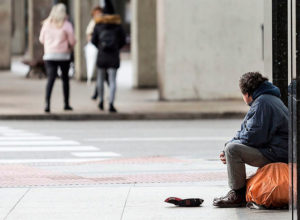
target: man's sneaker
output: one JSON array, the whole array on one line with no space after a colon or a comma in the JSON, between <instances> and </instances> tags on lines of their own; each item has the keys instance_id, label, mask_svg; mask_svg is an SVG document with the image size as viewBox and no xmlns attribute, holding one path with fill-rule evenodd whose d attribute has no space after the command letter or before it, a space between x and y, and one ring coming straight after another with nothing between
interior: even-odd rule
<instances>
[{"instance_id":1,"label":"man's sneaker","mask_svg":"<svg viewBox=\"0 0 300 220\"><path fill-rule=\"evenodd\" d=\"M245 194L244 192L240 193L235 190L230 190L226 196L218 198L215 198L213 202L213 205L221 208L227 208L242 207L246 206Z\"/></svg>"}]
</instances>

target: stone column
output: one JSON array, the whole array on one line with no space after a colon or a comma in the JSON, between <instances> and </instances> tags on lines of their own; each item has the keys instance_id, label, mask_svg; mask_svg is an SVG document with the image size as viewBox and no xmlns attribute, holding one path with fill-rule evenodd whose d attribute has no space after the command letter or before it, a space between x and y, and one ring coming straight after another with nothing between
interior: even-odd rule
<instances>
[{"instance_id":1,"label":"stone column","mask_svg":"<svg viewBox=\"0 0 300 220\"><path fill-rule=\"evenodd\" d=\"M20 54L24 54L26 45L25 39L26 41L26 29L25 31L26 19L25 13L26 7L25 0L13 0L12 3L13 9L12 7L13 13L12 32L12 43L11 41L12 49L12 53L20 55Z\"/></svg>"},{"instance_id":2,"label":"stone column","mask_svg":"<svg viewBox=\"0 0 300 220\"><path fill-rule=\"evenodd\" d=\"M43 49L43 45L39 42L39 38L40 32L42 25L42 21L47 18L50 12L53 2L52 0L28 0L28 50L25 58L25 62L27 63L32 67L29 76L33 76L37 74L41 74L42 71L43 73L43 69L41 69L43 62L42 58L44 53Z\"/></svg>"},{"instance_id":3,"label":"stone column","mask_svg":"<svg viewBox=\"0 0 300 220\"><path fill-rule=\"evenodd\" d=\"M99 0L75 0L73 1L74 13L74 22L76 39L77 41L74 52L75 64L75 78L79 80L83 80L86 79L87 75L86 70L86 65L84 51L84 47L86 44L86 28L91 18L90 13L91 9L96 5L99 5Z\"/></svg>"},{"instance_id":4,"label":"stone column","mask_svg":"<svg viewBox=\"0 0 300 220\"><path fill-rule=\"evenodd\" d=\"M247 1L233 0L220 0L216 1L208 0L191 0L187 1L177 0L158 0L158 30L158 62L160 98L166 100L190 100L229 99L236 98L240 99L240 91L238 85L239 78L243 73L251 71L262 71L264 67L262 52L262 35L261 26L263 23L264 2L260 0Z\"/></svg>"},{"instance_id":5,"label":"stone column","mask_svg":"<svg viewBox=\"0 0 300 220\"><path fill-rule=\"evenodd\" d=\"M0 69L8 69L10 68L11 60L11 19L12 18L11 13L12 12L11 5L11 0L1 0L0 3L0 52L1 50L0 57Z\"/></svg>"},{"instance_id":6,"label":"stone column","mask_svg":"<svg viewBox=\"0 0 300 220\"><path fill-rule=\"evenodd\" d=\"M132 0L131 5L132 3L132 56L135 80L134 85L139 88L146 87L157 87L157 56L156 23L156 0L149 0L145 1L137 0Z\"/></svg>"}]
</instances>

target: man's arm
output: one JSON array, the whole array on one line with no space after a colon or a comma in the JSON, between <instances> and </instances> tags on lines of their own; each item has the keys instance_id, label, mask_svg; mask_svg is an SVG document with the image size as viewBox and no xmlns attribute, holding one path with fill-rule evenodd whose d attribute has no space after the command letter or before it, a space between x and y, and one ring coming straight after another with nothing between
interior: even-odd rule
<instances>
[{"instance_id":1,"label":"man's arm","mask_svg":"<svg viewBox=\"0 0 300 220\"><path fill-rule=\"evenodd\" d=\"M243 125L244 127L240 133L240 141L241 143L249 146L258 148L263 147L267 147L267 145L270 141L270 126L272 126L272 113L268 107L268 106L263 103L260 103L255 106L253 106L252 113L247 120L245 120Z\"/></svg>"},{"instance_id":2,"label":"man's arm","mask_svg":"<svg viewBox=\"0 0 300 220\"><path fill-rule=\"evenodd\" d=\"M224 146L225 148L227 144L232 143L241 143L240 140L240 134L242 129L241 127L241 130L237 131L235 135L231 140L226 142Z\"/></svg>"},{"instance_id":3,"label":"man's arm","mask_svg":"<svg viewBox=\"0 0 300 220\"><path fill-rule=\"evenodd\" d=\"M224 144L224 148L222 152L221 150L220 156L219 154L220 159L223 164L226 164L226 160L225 149L227 145L227 144L235 142L233 143L241 143L239 139L240 139L240 135L242 128L243 130L243 125L242 123L241 128L240 130L236 132L235 136L229 141L228 141Z\"/></svg>"}]
</instances>

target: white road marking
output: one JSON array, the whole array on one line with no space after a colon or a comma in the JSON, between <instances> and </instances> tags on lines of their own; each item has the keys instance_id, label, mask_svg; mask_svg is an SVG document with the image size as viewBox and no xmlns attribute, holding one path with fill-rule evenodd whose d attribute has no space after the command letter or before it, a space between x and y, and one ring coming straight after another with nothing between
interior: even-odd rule
<instances>
[{"instance_id":1,"label":"white road marking","mask_svg":"<svg viewBox=\"0 0 300 220\"><path fill-rule=\"evenodd\" d=\"M6 158L0 159L0 164L19 164L42 163L72 163L89 162L107 160L111 158L118 157L121 155L113 152L99 152L99 148L92 146L81 146L79 142L70 140L62 140L62 138L54 136L49 136L43 135L36 133L27 132L22 130L14 129L4 127L0 127L0 152L36 152L69 152L72 157L64 158L15 158L20 156L20 154L13 154L17 156L14 158Z\"/></svg>"},{"instance_id":2,"label":"white road marking","mask_svg":"<svg viewBox=\"0 0 300 220\"><path fill-rule=\"evenodd\" d=\"M37 140L61 140L61 138L53 136L30 136L16 137L13 136L9 137L0 137L0 141L13 141L22 140L26 141L30 140L28 141Z\"/></svg>"},{"instance_id":3,"label":"white road marking","mask_svg":"<svg viewBox=\"0 0 300 220\"><path fill-rule=\"evenodd\" d=\"M0 129L0 133L21 133L26 132L22 130L12 129L2 129L1 131Z\"/></svg>"},{"instance_id":4,"label":"white road marking","mask_svg":"<svg viewBox=\"0 0 300 220\"><path fill-rule=\"evenodd\" d=\"M65 151L98 151L99 149L99 148L92 146L53 146L51 147L0 147L0 152L49 152L58 151L56 152Z\"/></svg>"},{"instance_id":5,"label":"white road marking","mask_svg":"<svg viewBox=\"0 0 300 220\"><path fill-rule=\"evenodd\" d=\"M121 155L113 152L77 152L79 153L75 152L70 153L74 156L79 157L118 157Z\"/></svg>"},{"instance_id":6,"label":"white road marking","mask_svg":"<svg viewBox=\"0 0 300 220\"><path fill-rule=\"evenodd\" d=\"M35 133L16 133L18 134L14 133L2 133L0 132L1 135L5 137L20 137L35 136L43 136L43 135Z\"/></svg>"},{"instance_id":7,"label":"white road marking","mask_svg":"<svg viewBox=\"0 0 300 220\"><path fill-rule=\"evenodd\" d=\"M85 141L105 142L134 142L153 141L196 141L224 141L232 139L229 137L152 137L138 138L132 137L130 138L95 138L85 139Z\"/></svg>"},{"instance_id":8,"label":"white road marking","mask_svg":"<svg viewBox=\"0 0 300 220\"><path fill-rule=\"evenodd\" d=\"M65 145L80 145L80 143L76 141L65 141L61 140L63 141L4 141L0 142L0 146L43 146L60 145L58 146Z\"/></svg>"},{"instance_id":9,"label":"white road marking","mask_svg":"<svg viewBox=\"0 0 300 220\"><path fill-rule=\"evenodd\" d=\"M0 159L0 164L16 164L37 163L71 163L90 162L107 160L107 158L89 158L85 159L81 158L60 158L62 159L56 158L47 158L43 159Z\"/></svg>"}]
</instances>

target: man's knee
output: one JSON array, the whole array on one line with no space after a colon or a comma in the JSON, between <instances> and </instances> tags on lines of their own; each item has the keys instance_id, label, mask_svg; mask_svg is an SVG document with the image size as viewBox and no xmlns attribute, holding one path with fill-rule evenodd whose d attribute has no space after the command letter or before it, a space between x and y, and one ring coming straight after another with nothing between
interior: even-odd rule
<instances>
[{"instance_id":1,"label":"man's knee","mask_svg":"<svg viewBox=\"0 0 300 220\"><path fill-rule=\"evenodd\" d=\"M225 155L234 155L240 152L240 145L235 143L230 143L226 145L225 150Z\"/></svg>"}]
</instances>

